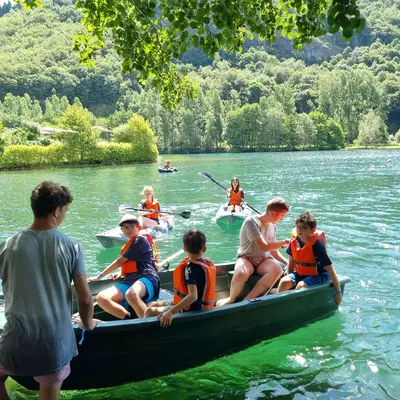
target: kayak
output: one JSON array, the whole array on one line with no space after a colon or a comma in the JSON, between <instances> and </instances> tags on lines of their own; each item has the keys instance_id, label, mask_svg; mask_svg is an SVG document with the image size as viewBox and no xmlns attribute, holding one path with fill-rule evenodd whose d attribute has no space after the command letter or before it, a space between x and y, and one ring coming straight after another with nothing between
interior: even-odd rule
<instances>
[{"instance_id":1,"label":"kayak","mask_svg":"<svg viewBox=\"0 0 400 400\"><path fill-rule=\"evenodd\" d=\"M95 311L95 318L102 320L93 331L86 331L82 344L78 346L78 355L71 360L71 373L62 386L62 390L81 390L115 386L163 376L200 365L225 355L242 350L257 343L286 333L333 314L338 308L334 300L335 287L330 282L303 289L268 295L204 311L179 313L174 318L171 326L165 329L161 328L157 317L142 319L117 320L96 306ZM216 265L217 272L216 299L228 296L234 267L234 262ZM172 271L160 272L161 288L160 298L164 300L173 299L173 278ZM93 296L102 290L115 285L117 281L106 280L88 283ZM28 389L38 389L38 384L32 377L13 376L11 377ZM252 275L246 284L242 297L246 295L261 278L257 275ZM78 326L73 324L77 343L82 339L82 332ZM346 283L351 282L347 276L339 276L342 293ZM75 298L73 311L77 311Z\"/></svg>"},{"instance_id":2,"label":"kayak","mask_svg":"<svg viewBox=\"0 0 400 400\"><path fill-rule=\"evenodd\" d=\"M215 217L215 221L219 226L224 227L240 227L246 218L251 215L251 209L245 205L241 207L242 211L240 212L232 212L228 211L228 202L220 206L217 212Z\"/></svg>"},{"instance_id":3,"label":"kayak","mask_svg":"<svg viewBox=\"0 0 400 400\"><path fill-rule=\"evenodd\" d=\"M109 248L117 246L121 246L128 241L128 240L123 233L120 227L117 227L96 235L96 237L99 241L105 248ZM140 231L141 234L150 234L153 238L157 238L167 233L174 228L174 215L161 216L159 225L153 228L145 228Z\"/></svg>"},{"instance_id":4,"label":"kayak","mask_svg":"<svg viewBox=\"0 0 400 400\"><path fill-rule=\"evenodd\" d=\"M163 173L169 173L176 172L178 171L174 166L173 168L169 168L159 167L158 170L158 172Z\"/></svg>"}]
</instances>

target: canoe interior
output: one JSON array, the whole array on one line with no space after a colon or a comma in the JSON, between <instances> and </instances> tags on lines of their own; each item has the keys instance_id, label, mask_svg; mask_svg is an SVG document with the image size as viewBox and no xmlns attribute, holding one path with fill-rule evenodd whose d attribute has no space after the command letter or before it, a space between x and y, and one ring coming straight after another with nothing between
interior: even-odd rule
<instances>
[{"instance_id":1,"label":"canoe interior","mask_svg":"<svg viewBox=\"0 0 400 400\"><path fill-rule=\"evenodd\" d=\"M234 263L225 263L216 265L217 271L216 300L226 297L229 295L230 282L233 275ZM161 282L161 287L160 300L167 300L173 298L173 273L172 269L167 271L161 272L159 274ZM121 281L105 280L94 282L90 282L89 286L95 302L95 297L99 292L112 286ZM249 279L241 296L238 300L241 300L252 288L259 278L258 276L254 275ZM113 317L103 311L100 307L96 306L95 309L95 318L108 321L113 320ZM73 313L77 312L77 309L75 297L76 295L73 289L74 298L73 307Z\"/></svg>"}]
</instances>

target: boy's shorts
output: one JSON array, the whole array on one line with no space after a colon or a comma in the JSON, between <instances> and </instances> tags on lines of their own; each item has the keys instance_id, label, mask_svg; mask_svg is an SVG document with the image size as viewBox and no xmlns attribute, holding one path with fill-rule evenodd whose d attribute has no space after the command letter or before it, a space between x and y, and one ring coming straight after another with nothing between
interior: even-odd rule
<instances>
[{"instance_id":1,"label":"boy's shorts","mask_svg":"<svg viewBox=\"0 0 400 400\"><path fill-rule=\"evenodd\" d=\"M297 273L298 272L294 272L292 273L287 275L292 281L295 288L300 281L304 281L307 286L307 287L325 283L329 281L330 279L329 273L325 273L317 275L311 276L302 276Z\"/></svg>"},{"instance_id":2,"label":"boy's shorts","mask_svg":"<svg viewBox=\"0 0 400 400\"><path fill-rule=\"evenodd\" d=\"M154 301L155 295L155 289L153 283L148 279L144 277L137 279L137 281L140 281L145 285L146 289L146 294L142 299L146 304L151 303L149 302ZM126 299L126 293L130 287L134 286L133 285L136 281L131 284L125 283L124 282L116 284L115 287L120 291L122 295L124 300L120 303L123 307L127 308L130 306L129 305Z\"/></svg>"},{"instance_id":3,"label":"boy's shorts","mask_svg":"<svg viewBox=\"0 0 400 400\"><path fill-rule=\"evenodd\" d=\"M36 381L41 385L50 387L55 386L60 384L69 376L71 371L70 367L70 363L69 363L59 370L47 375L34 376L35 381ZM0 367L0 380L5 380L8 376L13 375L6 370L1 364Z\"/></svg>"}]
</instances>

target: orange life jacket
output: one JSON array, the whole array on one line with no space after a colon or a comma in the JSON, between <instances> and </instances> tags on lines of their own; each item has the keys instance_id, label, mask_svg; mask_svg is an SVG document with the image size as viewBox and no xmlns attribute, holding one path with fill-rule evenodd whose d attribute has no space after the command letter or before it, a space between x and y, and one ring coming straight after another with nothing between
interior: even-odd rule
<instances>
[{"instance_id":1,"label":"orange life jacket","mask_svg":"<svg viewBox=\"0 0 400 400\"><path fill-rule=\"evenodd\" d=\"M145 200L145 201L142 202L142 204L144 203L146 211L147 210L152 210L150 209L156 210L160 210L160 207L158 202L157 201L151 202ZM152 212L154 213L149 213L144 216L146 217L155 220L159 218L159 213L156 213Z\"/></svg>"},{"instance_id":2,"label":"orange life jacket","mask_svg":"<svg viewBox=\"0 0 400 400\"><path fill-rule=\"evenodd\" d=\"M233 205L237 206L241 205L243 196L243 190L241 189L239 189L237 193L231 188L228 190L230 190L229 205Z\"/></svg>"},{"instance_id":3,"label":"orange life jacket","mask_svg":"<svg viewBox=\"0 0 400 400\"><path fill-rule=\"evenodd\" d=\"M204 258L205 263L198 260L189 260L186 256L178 265L173 272L174 292L174 305L178 304L188 293L188 289L186 284L184 284L184 271L187 265L190 263L198 264L204 270L206 278L203 296L201 300L202 308L204 310L213 308L215 304L216 280L216 269L211 260ZM185 308L186 311L190 310L190 306Z\"/></svg>"},{"instance_id":4,"label":"orange life jacket","mask_svg":"<svg viewBox=\"0 0 400 400\"><path fill-rule=\"evenodd\" d=\"M125 276L129 273L133 273L137 272L137 265L136 261L128 260L128 261L124 263L121 267L122 275ZM146 238L151 246L153 250L154 257L156 262L158 261L158 253L156 245L152 237L148 234L144 234L140 236L142 236ZM120 251L120 255L123 255L125 253L132 243L136 238L136 237L131 239L124 245Z\"/></svg>"},{"instance_id":5,"label":"orange life jacket","mask_svg":"<svg viewBox=\"0 0 400 400\"><path fill-rule=\"evenodd\" d=\"M296 271L299 275L304 276L313 276L318 274L317 264L312 247L318 239L322 241L325 246L326 242L326 237L324 231L316 231L312 236L308 242L301 248L300 247L296 237L292 239L290 244L291 248L292 256L292 261L294 265Z\"/></svg>"}]
</instances>

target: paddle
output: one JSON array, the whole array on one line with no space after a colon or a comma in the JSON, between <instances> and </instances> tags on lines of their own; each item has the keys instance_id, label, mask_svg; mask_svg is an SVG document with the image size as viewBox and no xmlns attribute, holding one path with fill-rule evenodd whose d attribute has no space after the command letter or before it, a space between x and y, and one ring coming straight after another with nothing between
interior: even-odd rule
<instances>
[{"instance_id":1,"label":"paddle","mask_svg":"<svg viewBox=\"0 0 400 400\"><path fill-rule=\"evenodd\" d=\"M280 275L274 282L267 291L264 295L265 296L267 296L274 287L275 285L278 281L280 279L285 275L285 271L282 271L282 273Z\"/></svg>"},{"instance_id":2,"label":"paddle","mask_svg":"<svg viewBox=\"0 0 400 400\"><path fill-rule=\"evenodd\" d=\"M208 178L213 182L215 183L226 191L229 190L226 188L218 182L212 178L212 177L209 173L205 172L199 172L199 176L200 175L204 176ZM262 214L260 212L247 203L246 204L247 206L258 214ZM240 201L242 200L238 195L233 192L233 193Z\"/></svg>"},{"instance_id":3,"label":"paddle","mask_svg":"<svg viewBox=\"0 0 400 400\"><path fill-rule=\"evenodd\" d=\"M180 213L173 212L169 211L154 210L151 212L160 213L176 215L180 215L180 216L185 219L189 219L191 215L191 211L184 211ZM131 211L141 211L146 212L146 210L132 207L132 206L127 204L123 204L119 206L119 213L123 213Z\"/></svg>"},{"instance_id":4,"label":"paddle","mask_svg":"<svg viewBox=\"0 0 400 400\"><path fill-rule=\"evenodd\" d=\"M161 271L165 271L168 270L169 265L168 265L170 261L171 261L183 253L184 253L184 250L182 249L167 258L157 265L160 267ZM164 267L164 265L167 265L167 267Z\"/></svg>"}]
</instances>

